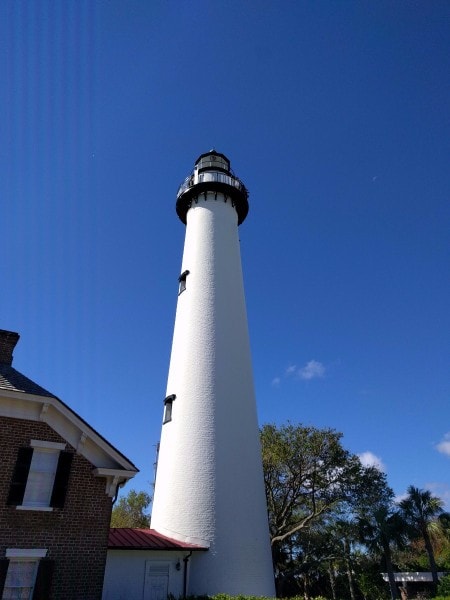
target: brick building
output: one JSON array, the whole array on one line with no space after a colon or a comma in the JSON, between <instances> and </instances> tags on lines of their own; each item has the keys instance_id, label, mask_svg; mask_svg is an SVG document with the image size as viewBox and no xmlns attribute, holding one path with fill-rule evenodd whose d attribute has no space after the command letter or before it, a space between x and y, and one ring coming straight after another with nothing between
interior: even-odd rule
<instances>
[{"instance_id":1,"label":"brick building","mask_svg":"<svg viewBox=\"0 0 450 600\"><path fill-rule=\"evenodd\" d=\"M97 600L101 599L112 503L119 487L136 474L137 470L132 463L58 398L36 384L12 367L12 354L19 337L17 333L0 330L0 452L1 458L0 497L0 597L4 600L11 598L32 598L36 600Z\"/></svg>"}]
</instances>

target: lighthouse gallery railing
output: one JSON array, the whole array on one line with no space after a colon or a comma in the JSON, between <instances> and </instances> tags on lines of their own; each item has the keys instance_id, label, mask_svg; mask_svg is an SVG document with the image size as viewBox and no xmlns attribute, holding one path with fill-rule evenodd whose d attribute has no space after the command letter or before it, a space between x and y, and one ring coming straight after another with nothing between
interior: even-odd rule
<instances>
[{"instance_id":1,"label":"lighthouse gallery railing","mask_svg":"<svg viewBox=\"0 0 450 600\"><path fill-rule=\"evenodd\" d=\"M227 184L247 194L247 190L244 184L237 177L228 175L220 172L204 172L200 173L194 172L192 175L188 176L180 186L177 193L177 197L183 194L189 188L199 183L206 182L219 182Z\"/></svg>"}]
</instances>

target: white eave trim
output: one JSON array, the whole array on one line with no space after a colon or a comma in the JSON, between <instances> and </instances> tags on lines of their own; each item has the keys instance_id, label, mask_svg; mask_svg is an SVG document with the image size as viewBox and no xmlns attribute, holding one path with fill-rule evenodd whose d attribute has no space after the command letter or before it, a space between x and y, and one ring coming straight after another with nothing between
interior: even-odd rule
<instances>
[{"instance_id":1,"label":"white eave trim","mask_svg":"<svg viewBox=\"0 0 450 600\"><path fill-rule=\"evenodd\" d=\"M95 477L106 477L106 487L105 492L110 498L115 498L118 491L118 488L124 484L130 479L134 477L136 473L135 471L127 471L118 469L100 468L96 468L92 471Z\"/></svg>"},{"instance_id":2,"label":"white eave trim","mask_svg":"<svg viewBox=\"0 0 450 600\"><path fill-rule=\"evenodd\" d=\"M92 471L95 476L102 477L106 477L110 476L115 477L121 477L124 479L131 479L136 475L136 471L116 469L102 468L96 468Z\"/></svg>"},{"instance_id":3,"label":"white eave trim","mask_svg":"<svg viewBox=\"0 0 450 600\"><path fill-rule=\"evenodd\" d=\"M41 396L18 391L14 391L5 389L0 389L0 416L4 416L22 419L28 418L19 412L16 416L10 412L5 413L2 409L1 397L13 400L19 399L28 402L41 404L42 408L39 419L44 422L48 422L48 409L50 405L69 421L74 426L80 431L80 436L77 449L82 455L85 441L89 439L93 442L115 461L119 465L123 466L125 472L137 473L138 469L131 463L74 412L63 404L58 398L54 397Z\"/></svg>"}]
</instances>

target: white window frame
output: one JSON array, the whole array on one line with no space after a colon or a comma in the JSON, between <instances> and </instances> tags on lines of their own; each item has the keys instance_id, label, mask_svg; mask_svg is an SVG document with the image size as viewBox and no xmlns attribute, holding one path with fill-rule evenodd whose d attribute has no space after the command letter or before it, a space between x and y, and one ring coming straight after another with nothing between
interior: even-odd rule
<instances>
[{"instance_id":1,"label":"white window frame","mask_svg":"<svg viewBox=\"0 0 450 600\"><path fill-rule=\"evenodd\" d=\"M50 506L51 495L54 483L60 452L66 448L66 443L53 442L41 440L31 440L30 445L34 449L33 454L22 504L16 507L17 510L30 510L45 511L49 512L53 511L53 507ZM32 495L33 485L30 475L31 475L37 471L33 471L33 461L35 458L35 453L47 453L55 455L55 461L54 470L51 477L47 477L47 485L46 489L48 500L36 502L29 499L28 496Z\"/></svg>"},{"instance_id":2,"label":"white window frame","mask_svg":"<svg viewBox=\"0 0 450 600\"><path fill-rule=\"evenodd\" d=\"M31 599L33 595L40 559L46 557L48 549L27 549L7 548L5 556L10 561L8 567L2 597L4 598L8 590L27 589L29 590L28 598ZM10 568L24 562L29 562L34 564L34 571L32 577L32 581L26 582L30 585L16 586L8 585L8 573L10 572Z\"/></svg>"},{"instance_id":3,"label":"white window frame","mask_svg":"<svg viewBox=\"0 0 450 600\"><path fill-rule=\"evenodd\" d=\"M7 548L5 557L9 559L22 558L45 558L49 549L28 549Z\"/></svg>"}]
</instances>

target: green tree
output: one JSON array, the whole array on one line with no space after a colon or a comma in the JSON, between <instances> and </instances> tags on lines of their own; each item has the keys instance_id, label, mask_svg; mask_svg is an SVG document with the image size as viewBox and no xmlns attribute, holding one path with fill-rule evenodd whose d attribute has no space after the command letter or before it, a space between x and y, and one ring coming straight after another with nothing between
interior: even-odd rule
<instances>
[{"instance_id":1,"label":"green tree","mask_svg":"<svg viewBox=\"0 0 450 600\"><path fill-rule=\"evenodd\" d=\"M150 517L146 510L149 506L152 499L150 495L143 491L137 492L134 490L130 490L126 497L121 497L117 503L113 508L111 518L111 527L120 528L120 527L147 528L150 526Z\"/></svg>"},{"instance_id":2,"label":"green tree","mask_svg":"<svg viewBox=\"0 0 450 600\"><path fill-rule=\"evenodd\" d=\"M408 526L402 515L398 510L394 509L392 503L377 503L371 512L367 512L364 516L359 519L360 537L361 542L366 546L370 553L377 555L381 555L384 559L385 566L388 577L390 592L392 600L398 599L398 592L395 580L392 556L393 548L401 548L405 545L408 535Z\"/></svg>"},{"instance_id":3,"label":"green tree","mask_svg":"<svg viewBox=\"0 0 450 600\"><path fill-rule=\"evenodd\" d=\"M344 565L348 583L348 587L351 600L356 600L354 577L353 578L354 568L352 557L352 545L355 540L356 542L357 534L354 520L342 518L344 519L337 519L334 523L333 532L335 537L338 541L340 549L340 558Z\"/></svg>"},{"instance_id":4,"label":"green tree","mask_svg":"<svg viewBox=\"0 0 450 600\"><path fill-rule=\"evenodd\" d=\"M436 532L440 526L438 518L443 512L443 503L439 498L432 495L430 491L426 490L422 490L413 486L409 486L408 491L408 496L400 502L400 507L406 520L417 535L423 538L435 589L437 588L438 582L438 573L432 541L433 532Z\"/></svg>"},{"instance_id":5,"label":"green tree","mask_svg":"<svg viewBox=\"0 0 450 600\"><path fill-rule=\"evenodd\" d=\"M439 596L448 597L450 597L450 575L445 575L440 581L438 585L437 592Z\"/></svg>"},{"instance_id":6,"label":"green tree","mask_svg":"<svg viewBox=\"0 0 450 600\"><path fill-rule=\"evenodd\" d=\"M327 514L311 527L315 534L312 538L309 533L309 529L300 532L301 537L307 536L311 538L311 544L314 550L311 555L315 557L316 562L315 567L318 572L326 573L332 598L336 600L337 596L337 586L336 575L342 575L340 586L346 590L345 595L349 594L351 600L356 600L355 579L354 581L355 566L353 548L357 538L355 525L349 514L344 512L342 505L340 509Z\"/></svg>"},{"instance_id":7,"label":"green tree","mask_svg":"<svg viewBox=\"0 0 450 600\"><path fill-rule=\"evenodd\" d=\"M357 583L364 600L382 600L387 599L386 585L382 578L379 562L373 560L371 556L366 553L360 553L358 563Z\"/></svg>"},{"instance_id":8,"label":"green tree","mask_svg":"<svg viewBox=\"0 0 450 600\"><path fill-rule=\"evenodd\" d=\"M360 471L361 466L357 457L351 456L341 445L341 434L331 429L321 429L289 424L278 427L270 424L262 427L261 435L264 475L272 545L282 542L300 530L307 527L315 519L332 508L350 494L353 481Z\"/></svg>"},{"instance_id":9,"label":"green tree","mask_svg":"<svg viewBox=\"0 0 450 600\"><path fill-rule=\"evenodd\" d=\"M372 467L364 467L357 456L353 455L343 448L341 441L342 435L331 429L321 429L289 424L281 426L265 425L261 431L262 452L266 495L268 507L273 560L278 592L283 593L281 587L286 580L293 581L301 572L304 585L304 596L308 595L308 579L313 571L318 572L320 563L322 571L336 559L336 548L331 548L327 536L323 536L320 530L320 523L326 518L328 527L333 513L347 514L349 520L357 505L361 508L373 502L374 498L379 498L380 490L387 487L384 474ZM345 544L341 543L339 550L346 565L346 572L350 572L349 546L347 537ZM349 586L354 583L349 578Z\"/></svg>"},{"instance_id":10,"label":"green tree","mask_svg":"<svg viewBox=\"0 0 450 600\"><path fill-rule=\"evenodd\" d=\"M435 548L436 560L439 570L450 571L450 513L446 512L439 515L438 520L440 531L437 553Z\"/></svg>"}]
</instances>

